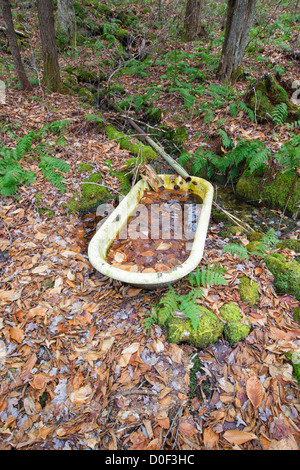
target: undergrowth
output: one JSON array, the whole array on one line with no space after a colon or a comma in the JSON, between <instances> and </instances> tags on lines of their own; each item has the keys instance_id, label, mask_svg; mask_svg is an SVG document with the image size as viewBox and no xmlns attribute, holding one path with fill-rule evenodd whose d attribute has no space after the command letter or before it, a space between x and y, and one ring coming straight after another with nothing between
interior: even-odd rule
<instances>
[{"instance_id":1,"label":"undergrowth","mask_svg":"<svg viewBox=\"0 0 300 470\"><path fill-rule=\"evenodd\" d=\"M40 160L38 165L47 181L57 188L63 193L65 189L63 182L63 175L60 173L65 173L69 171L69 165L64 161L52 156L47 155L50 149L49 144L45 143L45 137L51 133L58 135L56 145L64 146L63 132L67 125L68 120L59 120L45 125L39 130L30 132L17 141L17 145L13 148L3 145L0 149L0 195L7 196L15 195L19 186L23 185L27 186L36 179L36 174L31 170L25 170L22 166L22 162L27 154L31 154L30 158Z\"/></svg>"}]
</instances>

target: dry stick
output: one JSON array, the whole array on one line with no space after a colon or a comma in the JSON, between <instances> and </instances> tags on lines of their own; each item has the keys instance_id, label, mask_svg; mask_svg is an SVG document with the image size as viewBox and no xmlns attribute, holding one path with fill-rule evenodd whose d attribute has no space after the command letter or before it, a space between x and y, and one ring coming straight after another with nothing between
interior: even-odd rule
<instances>
[{"instance_id":1,"label":"dry stick","mask_svg":"<svg viewBox=\"0 0 300 470\"><path fill-rule=\"evenodd\" d=\"M120 114L123 119L127 119L130 124L147 143L172 167L175 171L187 181L191 180L190 176L184 168L165 152L163 148L152 140L136 123L132 118L128 117L126 118L123 114L123 110L117 105L109 100L109 103L113 109L120 113ZM213 205L223 212L232 220L239 226L243 228L247 231L249 230L251 231L253 230L247 223L243 222L235 216L231 214L213 201Z\"/></svg>"}]
</instances>

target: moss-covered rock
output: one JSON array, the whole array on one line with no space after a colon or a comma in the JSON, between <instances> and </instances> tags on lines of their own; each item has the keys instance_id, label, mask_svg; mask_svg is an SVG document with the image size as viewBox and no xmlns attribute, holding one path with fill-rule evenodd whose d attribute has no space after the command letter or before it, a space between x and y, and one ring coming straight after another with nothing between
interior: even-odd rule
<instances>
[{"instance_id":1,"label":"moss-covered rock","mask_svg":"<svg viewBox=\"0 0 300 470\"><path fill-rule=\"evenodd\" d=\"M255 87L250 90L246 96L246 102L251 109L256 111L256 118L261 122L268 120L272 120L272 115L276 106L282 103L286 104L288 112L288 120L296 121L298 113L297 106L293 105L290 100L288 94L284 88L280 86L276 80L272 75L269 74L256 83Z\"/></svg>"},{"instance_id":2,"label":"moss-covered rock","mask_svg":"<svg viewBox=\"0 0 300 470\"><path fill-rule=\"evenodd\" d=\"M220 315L226 322L224 329L224 334L226 339L232 344L244 339L249 334L251 327L251 323L247 316L244 320L239 307L239 306L233 302L223 305L220 310Z\"/></svg>"},{"instance_id":3,"label":"moss-covered rock","mask_svg":"<svg viewBox=\"0 0 300 470\"><path fill-rule=\"evenodd\" d=\"M246 248L248 252L252 253L258 250L261 244L259 240L255 241L252 241L248 244L247 244Z\"/></svg>"},{"instance_id":4,"label":"moss-covered rock","mask_svg":"<svg viewBox=\"0 0 300 470\"><path fill-rule=\"evenodd\" d=\"M106 132L108 139L115 141L120 144L120 148L127 150L135 156L140 157L142 161L147 162L156 161L158 157L156 153L150 146L144 145L141 142L134 138L121 132L116 129L111 125L106 127Z\"/></svg>"},{"instance_id":5,"label":"moss-covered rock","mask_svg":"<svg viewBox=\"0 0 300 470\"><path fill-rule=\"evenodd\" d=\"M252 306L256 304L260 297L259 289L258 286L257 282L250 279L246 276L244 276L240 278L239 289L240 296L242 301L249 303Z\"/></svg>"},{"instance_id":6,"label":"moss-covered rock","mask_svg":"<svg viewBox=\"0 0 300 470\"><path fill-rule=\"evenodd\" d=\"M78 94L80 97L82 101L87 102L91 104L94 104L95 100L94 94L89 90L85 88L80 88L78 92Z\"/></svg>"},{"instance_id":7,"label":"moss-covered rock","mask_svg":"<svg viewBox=\"0 0 300 470\"><path fill-rule=\"evenodd\" d=\"M178 317L174 315L168 320L167 327L167 331L168 341L178 343L186 342L195 346L201 349L203 349L217 341L222 334L223 330L223 324L214 313L202 306L198 306L199 310L199 324L196 332L189 319Z\"/></svg>"},{"instance_id":8,"label":"moss-covered rock","mask_svg":"<svg viewBox=\"0 0 300 470\"><path fill-rule=\"evenodd\" d=\"M281 254L274 253L269 255L265 258L265 262L268 268L274 277L274 286L279 293L284 293L289 294L295 296L297 300L300 300L300 264L296 261L292 259L287 259Z\"/></svg>"},{"instance_id":9,"label":"moss-covered rock","mask_svg":"<svg viewBox=\"0 0 300 470\"><path fill-rule=\"evenodd\" d=\"M296 213L298 209L298 205L300 198L300 184L299 182L295 185L289 200L289 193L292 187L294 180L294 175L291 175L278 173L274 180L264 185L261 189L261 178L250 174L249 170L246 170L236 184L236 195L250 203L259 205L261 204L273 208L278 208L282 210L286 210L287 213L292 214Z\"/></svg>"},{"instance_id":10,"label":"moss-covered rock","mask_svg":"<svg viewBox=\"0 0 300 470\"><path fill-rule=\"evenodd\" d=\"M282 239L276 246L276 248L283 249L287 248L296 252L296 253L300 253L300 240L292 239Z\"/></svg>"},{"instance_id":11,"label":"moss-covered rock","mask_svg":"<svg viewBox=\"0 0 300 470\"><path fill-rule=\"evenodd\" d=\"M247 234L247 238L250 242L255 241L261 240L264 236L264 233L260 232L255 232L255 231L253 232L248 232Z\"/></svg>"},{"instance_id":12,"label":"moss-covered rock","mask_svg":"<svg viewBox=\"0 0 300 470\"><path fill-rule=\"evenodd\" d=\"M70 212L78 212L79 214L83 214L93 210L100 204L105 202L112 198L111 194L107 187L98 184L87 182L82 182L81 195L77 194L74 195L74 198L70 199L67 205L67 210Z\"/></svg>"}]
</instances>

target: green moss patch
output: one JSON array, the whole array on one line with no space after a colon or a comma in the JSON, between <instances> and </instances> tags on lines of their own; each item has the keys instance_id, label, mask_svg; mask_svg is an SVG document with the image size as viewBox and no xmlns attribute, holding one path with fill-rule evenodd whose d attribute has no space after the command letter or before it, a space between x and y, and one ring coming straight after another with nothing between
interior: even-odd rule
<instances>
[{"instance_id":1,"label":"green moss patch","mask_svg":"<svg viewBox=\"0 0 300 470\"><path fill-rule=\"evenodd\" d=\"M288 200L290 191L294 180L294 175L282 174L277 174L276 178L261 188L261 178L256 176L250 175L250 171L245 171L241 178L238 181L236 185L236 194L240 197L248 202L257 204L258 205L262 204L272 208L278 208L290 214L294 214L298 209L298 205L300 198L300 184L298 181L293 190L290 199Z\"/></svg>"},{"instance_id":2,"label":"green moss patch","mask_svg":"<svg viewBox=\"0 0 300 470\"><path fill-rule=\"evenodd\" d=\"M250 279L246 276L244 276L240 278L239 289L240 296L242 301L249 303L252 306L256 304L260 297L260 295L259 290L257 282Z\"/></svg>"},{"instance_id":3,"label":"green moss patch","mask_svg":"<svg viewBox=\"0 0 300 470\"><path fill-rule=\"evenodd\" d=\"M251 321L247 318L243 318L242 314L238 305L231 301L230 303L223 305L220 310L220 315L226 322L224 329L224 335L227 340L232 344L244 339L249 334L251 327Z\"/></svg>"},{"instance_id":4,"label":"green moss patch","mask_svg":"<svg viewBox=\"0 0 300 470\"><path fill-rule=\"evenodd\" d=\"M214 313L202 306L198 306L199 312L199 322L197 330L193 328L191 321L185 318L181 318L174 315L168 320L167 327L167 331L168 341L178 343L186 342L195 346L201 349L203 349L217 341L222 334L223 330L223 324Z\"/></svg>"},{"instance_id":5,"label":"green moss patch","mask_svg":"<svg viewBox=\"0 0 300 470\"><path fill-rule=\"evenodd\" d=\"M106 132L108 139L115 141L120 144L120 148L127 150L136 157L138 157L145 162L156 161L158 157L155 151L149 146L143 144L132 137L121 132L116 129L111 125L106 127Z\"/></svg>"},{"instance_id":6,"label":"green moss patch","mask_svg":"<svg viewBox=\"0 0 300 470\"><path fill-rule=\"evenodd\" d=\"M286 259L283 255L279 254L269 254L265 259L266 264L268 268L274 277L274 286L279 293L284 293L289 294L296 297L297 300L300 300L300 264L296 261L292 259Z\"/></svg>"},{"instance_id":7,"label":"green moss patch","mask_svg":"<svg viewBox=\"0 0 300 470\"><path fill-rule=\"evenodd\" d=\"M272 120L272 116L276 106L283 103L287 106L288 118L292 121L296 120L298 112L297 107L290 102L288 94L284 88L280 86L272 75L267 75L264 79L260 80L255 86L255 93L253 88L246 97L247 105L253 110L255 110L258 121L262 122L268 120Z\"/></svg>"}]
</instances>

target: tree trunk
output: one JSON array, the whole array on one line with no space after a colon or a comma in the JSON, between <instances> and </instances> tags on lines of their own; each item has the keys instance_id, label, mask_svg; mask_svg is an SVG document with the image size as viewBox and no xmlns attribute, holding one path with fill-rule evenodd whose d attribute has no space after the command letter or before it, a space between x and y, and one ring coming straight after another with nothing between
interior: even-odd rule
<instances>
[{"instance_id":1,"label":"tree trunk","mask_svg":"<svg viewBox=\"0 0 300 470\"><path fill-rule=\"evenodd\" d=\"M256 0L228 0L225 34L221 57L217 74L221 78L231 79L233 73L237 71L241 64L248 39L250 29L252 25L255 11Z\"/></svg>"},{"instance_id":2,"label":"tree trunk","mask_svg":"<svg viewBox=\"0 0 300 470\"><path fill-rule=\"evenodd\" d=\"M186 37L188 41L193 41L198 39L201 31L201 22L202 4L202 0L187 0L186 6L185 17L185 25Z\"/></svg>"},{"instance_id":3,"label":"tree trunk","mask_svg":"<svg viewBox=\"0 0 300 470\"><path fill-rule=\"evenodd\" d=\"M43 59L43 79L45 87L50 91L58 92L61 91L63 85L61 80L56 45L56 40L54 24L54 15L53 11L52 0L37 0L40 35Z\"/></svg>"},{"instance_id":4,"label":"tree trunk","mask_svg":"<svg viewBox=\"0 0 300 470\"><path fill-rule=\"evenodd\" d=\"M7 35L10 48L13 58L17 74L18 79L20 80L22 89L27 90L31 89L32 87L28 79L23 65L19 48L16 34L14 28L10 5L9 0L0 0L0 4L2 12L5 25L5 31Z\"/></svg>"},{"instance_id":5,"label":"tree trunk","mask_svg":"<svg viewBox=\"0 0 300 470\"><path fill-rule=\"evenodd\" d=\"M74 7L73 0L57 0L57 18L56 16L57 24L57 33L61 35L66 43L67 45L75 46L76 30L76 19Z\"/></svg>"}]
</instances>

